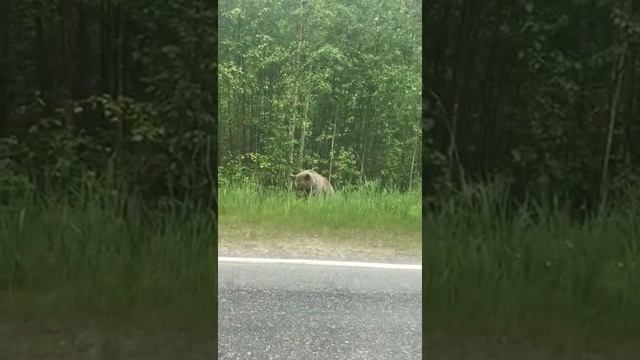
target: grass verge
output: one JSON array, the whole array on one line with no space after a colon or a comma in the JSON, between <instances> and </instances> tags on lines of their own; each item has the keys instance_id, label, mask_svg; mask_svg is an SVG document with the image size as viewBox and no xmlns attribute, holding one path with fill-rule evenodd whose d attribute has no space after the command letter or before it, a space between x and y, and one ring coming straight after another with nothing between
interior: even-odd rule
<instances>
[{"instance_id":1,"label":"grass verge","mask_svg":"<svg viewBox=\"0 0 640 360\"><path fill-rule=\"evenodd\" d=\"M297 199L290 191L276 190L267 190L251 184L244 184L240 186L221 188L219 194L219 246L221 254L353 259L421 261L421 197L419 189L408 192L380 189L376 185L338 191L335 196L324 198L318 197L305 200Z\"/></svg>"},{"instance_id":2,"label":"grass verge","mask_svg":"<svg viewBox=\"0 0 640 360\"><path fill-rule=\"evenodd\" d=\"M522 336L529 339L540 337L552 342L570 338L582 341L627 341L640 335L640 236L640 192L627 192L607 212L580 223L571 220L566 206L530 204L517 208L510 206L508 190L500 186L478 186L438 204L425 220L423 288L424 318L427 331L432 332L445 329L446 333L508 334L512 337Z\"/></svg>"},{"instance_id":3,"label":"grass verge","mask_svg":"<svg viewBox=\"0 0 640 360\"><path fill-rule=\"evenodd\" d=\"M215 319L216 273L216 233L212 216L208 211L188 205L173 203L154 210L146 209L135 195L104 191L82 189L62 196L29 194L0 205L0 309L4 318L33 316L54 318L83 317L135 320L141 318L170 319L211 325L211 319Z\"/></svg>"}]
</instances>

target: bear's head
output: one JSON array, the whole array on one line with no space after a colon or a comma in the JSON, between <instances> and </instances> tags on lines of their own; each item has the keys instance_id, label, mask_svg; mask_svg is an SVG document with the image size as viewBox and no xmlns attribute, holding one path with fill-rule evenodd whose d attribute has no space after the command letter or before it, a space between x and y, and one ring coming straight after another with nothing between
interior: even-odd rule
<instances>
[{"instance_id":1,"label":"bear's head","mask_svg":"<svg viewBox=\"0 0 640 360\"><path fill-rule=\"evenodd\" d=\"M296 194L300 198L304 198L308 197L311 193L313 185L313 182L311 174L307 172L301 172L296 175L290 174L290 177L293 182L292 187Z\"/></svg>"}]
</instances>

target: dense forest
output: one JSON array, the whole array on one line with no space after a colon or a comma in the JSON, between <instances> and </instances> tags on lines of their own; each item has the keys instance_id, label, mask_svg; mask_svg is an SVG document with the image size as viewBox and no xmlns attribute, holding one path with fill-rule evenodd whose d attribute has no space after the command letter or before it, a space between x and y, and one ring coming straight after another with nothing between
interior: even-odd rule
<instances>
[{"instance_id":1,"label":"dense forest","mask_svg":"<svg viewBox=\"0 0 640 360\"><path fill-rule=\"evenodd\" d=\"M2 1L0 10L0 195L5 196L61 186L68 190L79 184L98 181L112 186L126 184L152 198L171 197L176 198L197 197L211 201L216 177L217 128L215 118L216 100L216 10L213 1L129 1L93 0L67 1Z\"/></svg>"},{"instance_id":2,"label":"dense forest","mask_svg":"<svg viewBox=\"0 0 640 360\"><path fill-rule=\"evenodd\" d=\"M406 189L421 179L420 78L421 40L421 3L417 1L335 1L275 0L263 1L223 0L219 7L220 30L219 106L220 124L218 158L222 181L236 181L252 177L259 184L284 186L289 173L308 168L316 169L338 186L361 183L366 180L374 180L384 186Z\"/></svg>"},{"instance_id":3,"label":"dense forest","mask_svg":"<svg viewBox=\"0 0 640 360\"><path fill-rule=\"evenodd\" d=\"M424 133L424 170L429 175L426 184L432 192L463 188L470 182L490 182L498 178L507 183L512 195L522 200L528 197L546 201L553 198L561 202L568 202L573 210L583 213L606 205L609 193L638 182L640 159L640 69L640 2L631 0L516 1L509 3L493 1L461 1L429 1L425 3L424 102L425 110Z\"/></svg>"},{"instance_id":4,"label":"dense forest","mask_svg":"<svg viewBox=\"0 0 640 360\"><path fill-rule=\"evenodd\" d=\"M638 357L637 337L640 315L639 284L640 148L640 1L628 0L512 1L437 0L424 2L423 170L425 174L423 211L423 295L424 317L432 347L426 352L433 357L473 358L633 359ZM460 333L471 333L468 340Z\"/></svg>"},{"instance_id":5,"label":"dense forest","mask_svg":"<svg viewBox=\"0 0 640 360\"><path fill-rule=\"evenodd\" d=\"M90 355L89 351L109 351L131 343L137 352L129 355L135 358L179 358L194 351L202 358L215 357L215 321L217 281L216 262L216 211L217 103L217 22L215 1L82 0L3 0L0 4L0 317L5 331L0 346L2 358L62 357L66 358L119 357L125 355ZM78 342L89 332L99 339L111 338L115 341L101 349ZM166 348L180 355L162 355ZM146 327L148 336L140 336L140 329ZM163 328L185 335L168 334Z\"/></svg>"}]
</instances>

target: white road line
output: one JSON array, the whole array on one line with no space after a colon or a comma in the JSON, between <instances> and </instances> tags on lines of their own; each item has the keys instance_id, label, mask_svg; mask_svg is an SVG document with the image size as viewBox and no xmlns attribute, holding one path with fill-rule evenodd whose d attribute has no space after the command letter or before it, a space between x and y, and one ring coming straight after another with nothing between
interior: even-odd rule
<instances>
[{"instance_id":1,"label":"white road line","mask_svg":"<svg viewBox=\"0 0 640 360\"><path fill-rule=\"evenodd\" d=\"M362 262L340 261L319 260L299 259L287 259L265 258L226 257L218 257L219 262L253 263L278 264L296 264L309 265L332 266L354 267L369 268L392 269L415 270L421 270L422 266L419 264L403 264L381 263Z\"/></svg>"}]
</instances>

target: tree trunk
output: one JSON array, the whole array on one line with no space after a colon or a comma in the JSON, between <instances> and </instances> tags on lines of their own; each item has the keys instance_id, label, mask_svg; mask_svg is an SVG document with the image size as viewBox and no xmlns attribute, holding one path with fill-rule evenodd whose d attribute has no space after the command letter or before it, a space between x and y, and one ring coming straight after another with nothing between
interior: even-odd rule
<instances>
[{"instance_id":1,"label":"tree trunk","mask_svg":"<svg viewBox=\"0 0 640 360\"><path fill-rule=\"evenodd\" d=\"M299 86L303 76L302 59L304 36L304 24L307 19L301 19L298 28L297 60L296 71L296 77L294 81L294 91L293 98L294 104L292 121L290 129L290 140L291 142L290 146L289 163L292 167L294 163L295 143L295 131L297 126L299 99ZM301 126L303 134L305 132L304 125ZM301 10L303 3L301 0L299 5ZM300 166L298 170L303 170Z\"/></svg>"},{"instance_id":2,"label":"tree trunk","mask_svg":"<svg viewBox=\"0 0 640 360\"><path fill-rule=\"evenodd\" d=\"M100 50L100 62L101 72L100 74L102 94L110 94L112 90L110 72L111 74L111 24L111 9L109 0L101 0L100 17L101 26L100 29L101 33Z\"/></svg>"},{"instance_id":3,"label":"tree trunk","mask_svg":"<svg viewBox=\"0 0 640 360\"><path fill-rule=\"evenodd\" d=\"M51 74L48 70L48 66L47 60L49 56L44 38L44 32L42 18L41 16L37 16L35 20L36 36L36 42L38 51L37 68L37 74L40 96L46 103L49 96L50 82L50 78Z\"/></svg>"},{"instance_id":4,"label":"tree trunk","mask_svg":"<svg viewBox=\"0 0 640 360\"><path fill-rule=\"evenodd\" d=\"M609 180L608 174L609 170L610 158L617 113L617 109L620 96L622 80L622 74L624 70L626 51L621 54L617 65L614 69L614 91L611 100L609 118L609 124L608 128L607 139L604 156L602 173L600 185L600 198L599 213L602 213L605 208L607 200Z\"/></svg>"},{"instance_id":5,"label":"tree trunk","mask_svg":"<svg viewBox=\"0 0 640 360\"><path fill-rule=\"evenodd\" d=\"M304 164L305 142L306 134L308 130L309 123L308 118L308 111L310 99L310 93L307 93L304 114L302 119L300 140L299 161L299 169L303 169Z\"/></svg>"},{"instance_id":6,"label":"tree trunk","mask_svg":"<svg viewBox=\"0 0 640 360\"><path fill-rule=\"evenodd\" d=\"M123 34L123 20L122 5L119 1L115 1L115 12L114 16L115 26L115 35L116 39L115 58L116 70L114 75L116 84L115 89L117 97L123 94Z\"/></svg>"},{"instance_id":7,"label":"tree trunk","mask_svg":"<svg viewBox=\"0 0 640 360\"><path fill-rule=\"evenodd\" d=\"M239 96L238 112L238 116L236 118L236 139L235 139L237 154L244 154L244 139L245 133L244 126L246 119L246 96L244 91ZM242 64L242 68L244 68L244 64Z\"/></svg>"},{"instance_id":8,"label":"tree trunk","mask_svg":"<svg viewBox=\"0 0 640 360\"><path fill-rule=\"evenodd\" d=\"M411 161L410 172L409 184L408 188L411 192L413 180L414 166L418 144L420 137L420 133L418 130L417 135L414 144L412 157Z\"/></svg>"},{"instance_id":9,"label":"tree trunk","mask_svg":"<svg viewBox=\"0 0 640 360\"><path fill-rule=\"evenodd\" d=\"M329 171L328 178L329 182L331 180L332 172L332 167L334 155L334 148L336 133L337 126L338 108L338 103L336 103L333 126L333 134L331 142L330 153Z\"/></svg>"},{"instance_id":10,"label":"tree trunk","mask_svg":"<svg viewBox=\"0 0 640 360\"><path fill-rule=\"evenodd\" d=\"M360 170L360 176L361 182L364 182L365 178L364 173L365 166L366 142L366 137L368 133L368 117L366 117L363 121L363 126L361 138L361 149Z\"/></svg>"}]
</instances>

